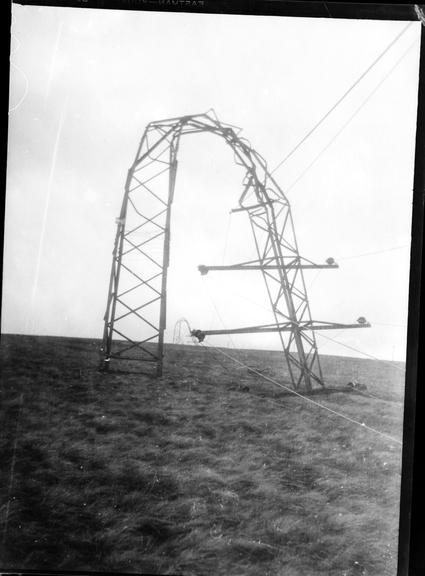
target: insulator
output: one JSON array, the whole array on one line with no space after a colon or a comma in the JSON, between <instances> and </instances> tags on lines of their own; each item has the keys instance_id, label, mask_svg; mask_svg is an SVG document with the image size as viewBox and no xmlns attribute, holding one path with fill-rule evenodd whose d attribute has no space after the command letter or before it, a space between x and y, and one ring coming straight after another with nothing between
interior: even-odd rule
<instances>
[{"instance_id":1,"label":"insulator","mask_svg":"<svg viewBox=\"0 0 425 576\"><path fill-rule=\"evenodd\" d=\"M200 330L192 330L191 333L192 336L197 338L199 342L202 342L205 338L205 334Z\"/></svg>"}]
</instances>

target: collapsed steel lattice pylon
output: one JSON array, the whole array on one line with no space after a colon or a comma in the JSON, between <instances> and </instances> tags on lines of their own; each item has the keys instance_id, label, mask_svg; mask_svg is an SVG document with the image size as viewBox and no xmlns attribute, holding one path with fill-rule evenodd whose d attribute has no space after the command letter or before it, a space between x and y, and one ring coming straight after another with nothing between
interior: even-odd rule
<instances>
[{"instance_id":1,"label":"collapsed steel lattice pylon","mask_svg":"<svg viewBox=\"0 0 425 576\"><path fill-rule=\"evenodd\" d=\"M146 127L133 163L128 172L120 215L117 224L104 326L103 343L104 365L109 366L110 359L120 359L155 362L157 375L162 375L167 292L167 271L169 263L170 237L170 223L177 167L177 155L181 136L194 133L209 132L220 136L232 149L236 163L245 169L243 188L236 211L247 212L252 230L258 260L227 267L228 269L261 270L276 323L267 327L257 327L235 330L241 332L274 331L278 333L294 388L311 390L313 383L324 385L314 330L335 328L364 327L370 324L342 325L312 321L303 272L304 268L336 268L336 264L330 259L326 265L316 265L299 254L289 201L268 170L266 162L232 126L218 121L215 115L207 113L152 122ZM134 321L140 322L145 336L141 340L129 335L134 332ZM201 273L226 267L212 267L200 266ZM218 334L226 331L198 332L194 335ZM115 337L120 337L127 343L117 342Z\"/></svg>"}]
</instances>

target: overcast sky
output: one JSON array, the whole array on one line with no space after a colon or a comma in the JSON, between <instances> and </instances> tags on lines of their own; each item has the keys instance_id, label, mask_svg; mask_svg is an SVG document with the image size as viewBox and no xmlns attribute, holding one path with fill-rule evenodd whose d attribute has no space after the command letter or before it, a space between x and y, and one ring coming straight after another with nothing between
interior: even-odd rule
<instances>
[{"instance_id":1,"label":"overcast sky","mask_svg":"<svg viewBox=\"0 0 425 576\"><path fill-rule=\"evenodd\" d=\"M116 217L119 212L126 175L147 122L214 109L220 120L242 127L244 135L273 169L407 24L391 22L71 9L13 5L10 107L2 325L2 332L101 337ZM291 202L301 255L321 263L333 255L341 269L305 272L313 319L351 323L362 314L374 325L370 329L318 334L319 350L326 354L361 355L330 341L329 337L383 359L405 359L410 236L420 25L415 22L320 127L274 175ZM167 339L171 341L176 320L185 316L194 328L236 327L272 321L260 273L219 273L201 277L196 265L234 263L244 249L254 250L242 214L228 215L241 194L241 175L227 147L213 136L199 135L182 142L173 213ZM279 348L276 335L232 337L237 347ZM232 345L228 337L210 338L213 345ZM334 142L313 161L342 128Z\"/></svg>"}]
</instances>

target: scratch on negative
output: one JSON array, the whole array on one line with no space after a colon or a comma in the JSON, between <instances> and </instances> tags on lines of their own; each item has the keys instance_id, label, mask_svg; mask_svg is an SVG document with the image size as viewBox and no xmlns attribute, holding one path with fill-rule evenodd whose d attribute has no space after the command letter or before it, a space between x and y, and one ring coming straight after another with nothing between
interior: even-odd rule
<instances>
[{"instance_id":1,"label":"scratch on negative","mask_svg":"<svg viewBox=\"0 0 425 576\"><path fill-rule=\"evenodd\" d=\"M68 104L68 97L67 97L60 116L55 142L54 146L51 166L49 176L47 192L41 228L41 232L37 257L36 266L36 270L33 285L30 308L31 314L33 313L36 294L38 286L40 271L41 257L43 249L48 212L51 196L54 174L57 161L57 154L65 115ZM34 318L33 320L33 329L34 327Z\"/></svg>"},{"instance_id":2,"label":"scratch on negative","mask_svg":"<svg viewBox=\"0 0 425 576\"><path fill-rule=\"evenodd\" d=\"M2 548L4 549L6 538L7 537L8 523L10 511L10 506L11 494L13 486L14 477L16 460L16 456L19 434L20 423L23 404L24 395L25 394L21 393L16 427L12 458L8 491L8 495L5 515L5 519L2 538Z\"/></svg>"}]
</instances>

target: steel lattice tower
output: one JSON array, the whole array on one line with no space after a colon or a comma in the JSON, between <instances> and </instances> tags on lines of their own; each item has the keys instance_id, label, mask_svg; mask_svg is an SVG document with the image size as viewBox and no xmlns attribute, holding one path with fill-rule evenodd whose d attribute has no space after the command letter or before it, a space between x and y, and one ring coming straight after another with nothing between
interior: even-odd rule
<instances>
[{"instance_id":1,"label":"steel lattice tower","mask_svg":"<svg viewBox=\"0 0 425 576\"><path fill-rule=\"evenodd\" d=\"M210 132L222 138L233 151L235 162L245 169L242 192L237 210L246 212L250 221L258 259L229 266L199 266L200 271L204 274L211 270L258 270L262 273L275 320L274 324L225 330L208 331L194 330L193 334L201 340L207 335L227 333L278 332L293 386L310 391L314 383L324 386L323 378L314 331L323 329L369 327L363 318L356 324L339 324L312 321L303 272L303 268L337 268L332 259L319 266L299 255L289 200L268 170L266 162L232 126L219 122L215 116L207 113L152 122L146 127L133 163L128 172L115 239L106 311L104 319L103 350L105 368L112 358L155 363L157 376L162 374L167 293L167 274L170 246L170 223L177 167L177 156L181 137L188 134ZM138 322L143 329L144 337L141 341L131 336ZM116 336L122 338L126 344L116 340Z\"/></svg>"}]
</instances>

